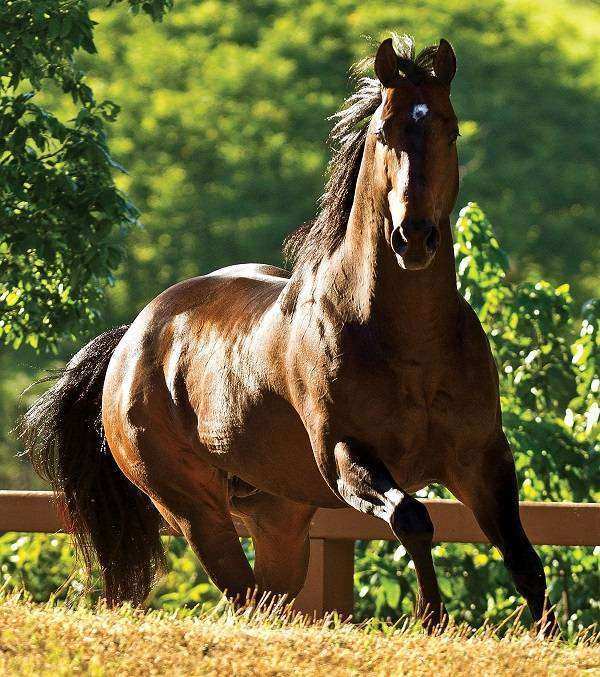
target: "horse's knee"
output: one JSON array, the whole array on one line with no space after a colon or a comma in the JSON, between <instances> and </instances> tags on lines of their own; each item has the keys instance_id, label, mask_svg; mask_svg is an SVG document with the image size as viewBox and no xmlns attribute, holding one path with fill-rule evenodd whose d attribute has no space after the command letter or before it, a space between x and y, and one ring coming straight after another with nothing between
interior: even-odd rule
<instances>
[{"instance_id":1,"label":"horse's knee","mask_svg":"<svg viewBox=\"0 0 600 677\"><path fill-rule=\"evenodd\" d=\"M398 538L403 542L422 542L431 543L434 531L434 527L426 507L416 499L409 497L405 497L393 510L390 520L390 525Z\"/></svg>"}]
</instances>

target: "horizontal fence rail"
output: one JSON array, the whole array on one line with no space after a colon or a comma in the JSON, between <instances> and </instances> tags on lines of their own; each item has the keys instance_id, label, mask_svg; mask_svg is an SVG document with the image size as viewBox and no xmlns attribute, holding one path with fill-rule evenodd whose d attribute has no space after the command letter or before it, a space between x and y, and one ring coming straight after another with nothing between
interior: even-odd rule
<instances>
[{"instance_id":1,"label":"horizontal fence rail","mask_svg":"<svg viewBox=\"0 0 600 677\"><path fill-rule=\"evenodd\" d=\"M318 509L311 523L310 530L311 547L309 570L304 588L296 600L296 607L319 616L333 609L347 616L352 613L353 593L354 541L359 540L397 540L388 525L379 519L349 509ZM520 502L521 517L528 536L533 544L594 546L600 544L600 504ZM47 491L0 491L0 533L12 531L51 533L61 531L64 527L56 510L53 492ZM458 501L434 499L422 501L427 507L435 528L434 542L483 543L488 542L469 509ZM241 522L235 522L240 537L249 536Z\"/></svg>"},{"instance_id":2,"label":"horizontal fence rail","mask_svg":"<svg viewBox=\"0 0 600 677\"><path fill-rule=\"evenodd\" d=\"M582 503L547 503L526 501L520 503L521 517L526 531L532 543L552 545L600 545L600 504ZM50 533L60 531L64 529L54 505L54 494L49 491L0 491L0 532L16 531ZM389 526L381 520L348 508L344 509L319 509L312 520L310 530L311 538L342 540L396 540ZM435 528L434 541L441 542L484 543L489 542L477 524L471 511L460 502L453 500L434 499L422 501L427 507ZM249 536L242 523L235 522L240 536Z\"/></svg>"}]
</instances>

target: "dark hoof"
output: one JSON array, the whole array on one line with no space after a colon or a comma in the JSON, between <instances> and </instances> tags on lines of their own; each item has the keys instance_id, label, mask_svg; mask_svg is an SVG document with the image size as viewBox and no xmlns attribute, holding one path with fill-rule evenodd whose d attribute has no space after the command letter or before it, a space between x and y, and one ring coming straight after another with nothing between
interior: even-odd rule
<instances>
[{"instance_id":1,"label":"dark hoof","mask_svg":"<svg viewBox=\"0 0 600 677\"><path fill-rule=\"evenodd\" d=\"M535 634L546 639L559 639L561 636L561 630L555 615L552 610L544 612L542 619L541 619L534 624Z\"/></svg>"},{"instance_id":2,"label":"dark hoof","mask_svg":"<svg viewBox=\"0 0 600 677\"><path fill-rule=\"evenodd\" d=\"M420 618L424 628L429 635L437 635L443 633L449 625L449 617L443 603L433 608L428 606L426 610L418 612L418 617Z\"/></svg>"}]
</instances>

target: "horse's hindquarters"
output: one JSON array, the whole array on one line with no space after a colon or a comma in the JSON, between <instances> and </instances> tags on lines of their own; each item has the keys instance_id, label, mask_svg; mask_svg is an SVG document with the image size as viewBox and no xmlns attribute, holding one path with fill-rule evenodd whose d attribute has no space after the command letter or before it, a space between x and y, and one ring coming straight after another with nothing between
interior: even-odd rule
<instances>
[{"instance_id":1,"label":"horse's hindquarters","mask_svg":"<svg viewBox=\"0 0 600 677\"><path fill-rule=\"evenodd\" d=\"M151 495L160 493L159 486L200 483L203 475L219 470L234 475L257 488L289 499L319 505L336 505L336 500L319 473L306 432L296 411L271 385L282 380L285 327L276 303L283 282L277 277L273 283L263 276L259 279L227 277L198 278L168 290L149 305L135 321L112 360L105 385L103 409L109 445L119 465L131 480Z\"/></svg>"}]
</instances>

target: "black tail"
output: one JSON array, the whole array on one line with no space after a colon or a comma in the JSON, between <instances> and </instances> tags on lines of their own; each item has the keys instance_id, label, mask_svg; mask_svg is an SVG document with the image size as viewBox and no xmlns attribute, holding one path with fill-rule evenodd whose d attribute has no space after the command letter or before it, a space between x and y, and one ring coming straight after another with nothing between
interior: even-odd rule
<instances>
[{"instance_id":1,"label":"black tail","mask_svg":"<svg viewBox=\"0 0 600 677\"><path fill-rule=\"evenodd\" d=\"M97 562L103 579L105 596L110 605L129 600L136 604L142 602L148 594L157 574L164 564L164 554L159 534L161 518L149 498L128 480L118 467L107 445L101 419L102 390L110 358L128 328L124 326L106 332L94 339L75 356L64 370L50 377L58 381L28 409L21 423L21 435L35 470L50 483L59 496L60 507L74 537L76 546L89 575Z\"/></svg>"}]
</instances>

